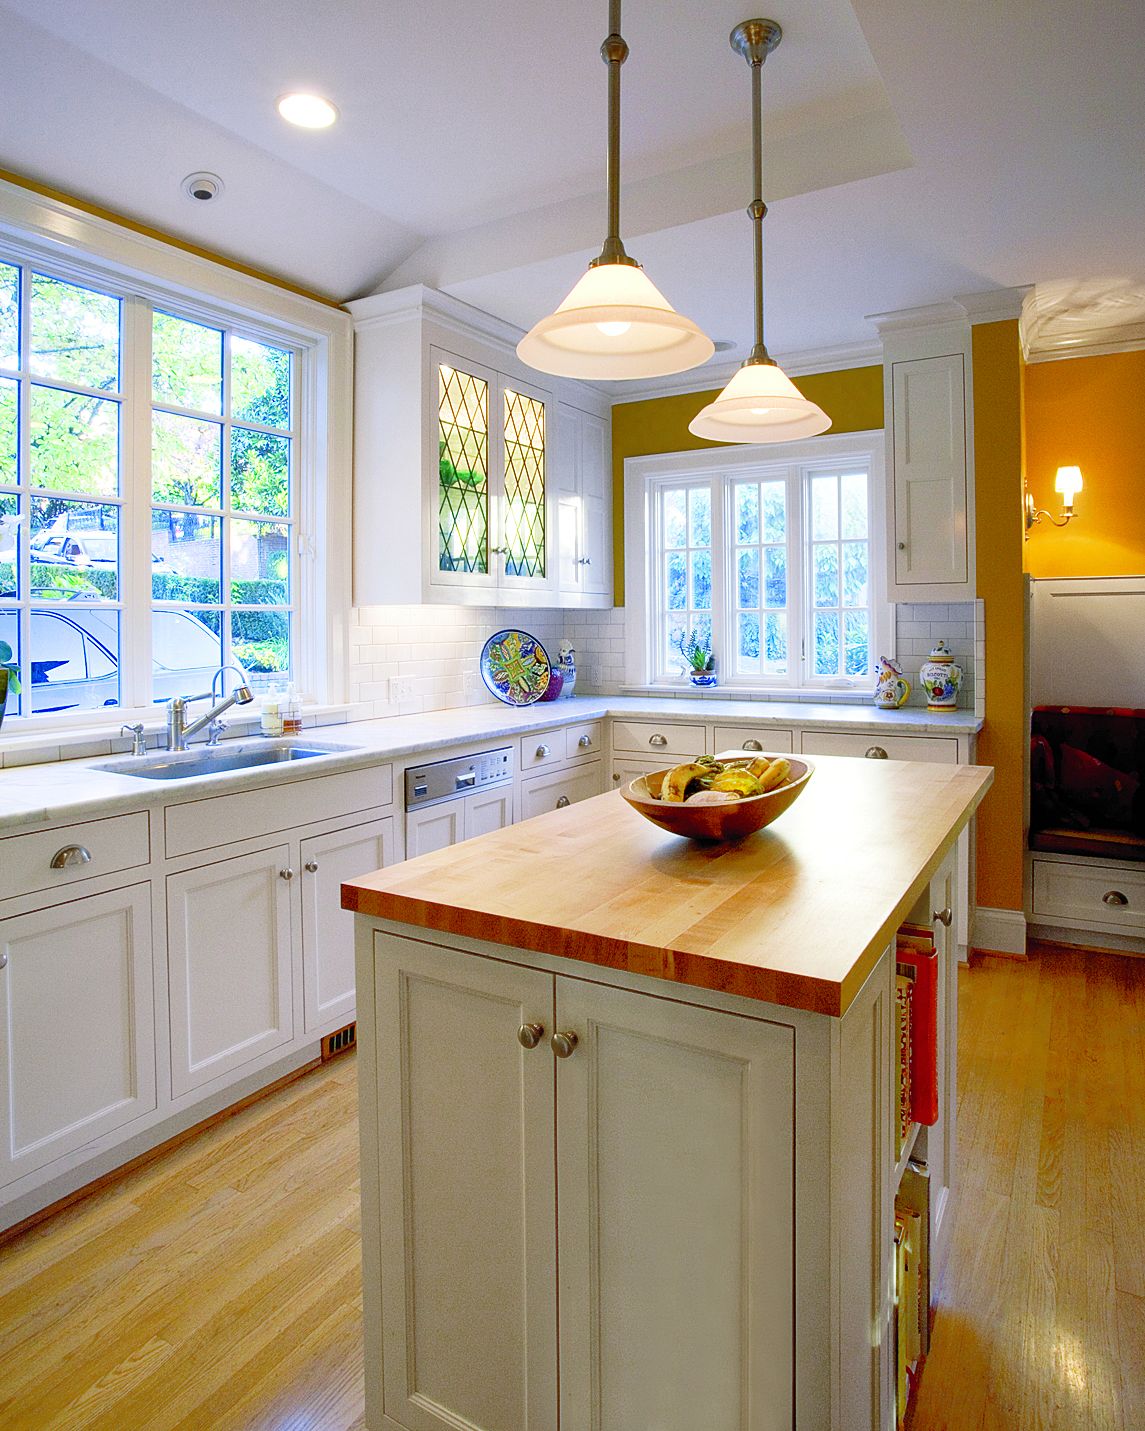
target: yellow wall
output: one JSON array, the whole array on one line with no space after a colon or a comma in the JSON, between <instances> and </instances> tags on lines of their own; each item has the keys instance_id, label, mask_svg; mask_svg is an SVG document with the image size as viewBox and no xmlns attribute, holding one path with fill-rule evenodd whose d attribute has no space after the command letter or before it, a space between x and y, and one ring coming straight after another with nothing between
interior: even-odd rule
<instances>
[{"instance_id":1,"label":"yellow wall","mask_svg":"<svg viewBox=\"0 0 1145 1431\"><path fill-rule=\"evenodd\" d=\"M719 445L691 435L687 425L701 408L716 397L718 389L615 405L612 410L614 583L616 606L624 605L624 460L629 457L690 450ZM794 380L799 389L833 418L831 432L839 434L881 428L884 421L881 365L803 376Z\"/></svg>"},{"instance_id":2,"label":"yellow wall","mask_svg":"<svg viewBox=\"0 0 1145 1431\"><path fill-rule=\"evenodd\" d=\"M977 824L977 902L986 907L1023 910L1024 822L1024 775L1027 743L1024 644L1025 608L1023 566L1023 524L1021 503L1023 374L1016 320L976 325L973 329L973 376L977 587L986 609L986 722L978 743L978 762L995 767L994 785L979 810Z\"/></svg>"},{"instance_id":3,"label":"yellow wall","mask_svg":"<svg viewBox=\"0 0 1145 1431\"><path fill-rule=\"evenodd\" d=\"M1145 351L1032 364L1026 371L1027 480L1037 505L1058 513L1062 499L1054 492L1054 476L1059 465L1079 465L1085 485L1076 502L1077 518L1062 530L1043 522L1032 529L1026 551L1028 570L1035 577L1118 576L1145 574Z\"/></svg>"}]
</instances>

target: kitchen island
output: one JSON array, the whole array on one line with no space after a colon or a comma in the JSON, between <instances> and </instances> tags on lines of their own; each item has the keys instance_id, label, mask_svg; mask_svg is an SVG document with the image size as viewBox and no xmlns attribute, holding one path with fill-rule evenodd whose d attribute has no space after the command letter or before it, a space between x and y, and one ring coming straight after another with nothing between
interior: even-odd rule
<instances>
[{"instance_id":1,"label":"kitchen island","mask_svg":"<svg viewBox=\"0 0 1145 1431\"><path fill-rule=\"evenodd\" d=\"M344 885L343 906L356 911L361 1064L367 1427L495 1431L791 1431L882 1431L893 1426L892 1205L897 1178L911 1149L929 1164L934 1257L939 1259L954 1186L955 969L944 944L959 836L992 781L990 770L822 757L802 798L773 826L735 846L700 847L659 831L611 793ZM895 1149L894 933L906 919L934 926L940 959L939 1121Z\"/></svg>"}]
</instances>

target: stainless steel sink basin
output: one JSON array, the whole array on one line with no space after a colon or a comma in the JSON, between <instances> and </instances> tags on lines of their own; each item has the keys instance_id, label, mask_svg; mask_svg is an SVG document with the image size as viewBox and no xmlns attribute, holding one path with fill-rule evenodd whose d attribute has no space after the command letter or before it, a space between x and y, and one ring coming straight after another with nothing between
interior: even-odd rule
<instances>
[{"instance_id":1,"label":"stainless steel sink basin","mask_svg":"<svg viewBox=\"0 0 1145 1431\"><path fill-rule=\"evenodd\" d=\"M263 741L211 748L201 747L183 752L157 752L151 755L126 758L92 767L105 772L153 780L179 780L198 776L281 764L355 750L359 747L301 741Z\"/></svg>"}]
</instances>

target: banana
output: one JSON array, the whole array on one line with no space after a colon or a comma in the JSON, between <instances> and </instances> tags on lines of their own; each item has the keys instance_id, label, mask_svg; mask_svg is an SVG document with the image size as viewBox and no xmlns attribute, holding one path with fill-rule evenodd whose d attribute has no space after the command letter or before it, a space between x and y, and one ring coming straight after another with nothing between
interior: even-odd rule
<instances>
[{"instance_id":1,"label":"banana","mask_svg":"<svg viewBox=\"0 0 1145 1431\"><path fill-rule=\"evenodd\" d=\"M780 758L772 762L768 768L759 778L761 788L763 792L774 790L783 784L791 777L791 765L787 759Z\"/></svg>"},{"instance_id":2,"label":"banana","mask_svg":"<svg viewBox=\"0 0 1145 1431\"><path fill-rule=\"evenodd\" d=\"M694 780L709 779L713 773L712 764L693 761L678 766L669 771L663 780L660 797L663 801L680 803L685 800L689 784Z\"/></svg>"}]
</instances>

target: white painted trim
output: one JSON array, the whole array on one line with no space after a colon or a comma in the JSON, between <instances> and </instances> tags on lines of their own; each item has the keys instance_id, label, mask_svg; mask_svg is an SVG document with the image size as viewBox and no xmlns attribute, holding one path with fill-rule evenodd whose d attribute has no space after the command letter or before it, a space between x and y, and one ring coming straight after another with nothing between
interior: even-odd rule
<instances>
[{"instance_id":1,"label":"white painted trim","mask_svg":"<svg viewBox=\"0 0 1145 1431\"><path fill-rule=\"evenodd\" d=\"M928 330L948 324L965 323L967 319L967 311L959 301L950 301L899 310L865 315L867 321L873 323L881 335L897 332Z\"/></svg>"},{"instance_id":2,"label":"white painted trim","mask_svg":"<svg viewBox=\"0 0 1145 1431\"><path fill-rule=\"evenodd\" d=\"M977 324L1020 319L1026 295L1033 291L1032 285L1018 286L956 296L955 300L965 311L972 326Z\"/></svg>"},{"instance_id":3,"label":"white painted trim","mask_svg":"<svg viewBox=\"0 0 1145 1431\"><path fill-rule=\"evenodd\" d=\"M992 951L1007 954L1024 955L1026 951L1027 923L1025 913L1017 910L987 907L979 905L975 912L973 927L973 948L986 952Z\"/></svg>"},{"instance_id":4,"label":"white painted trim","mask_svg":"<svg viewBox=\"0 0 1145 1431\"><path fill-rule=\"evenodd\" d=\"M1145 938L1127 936L1119 932L1107 931L1093 926L1083 927L1079 924L1072 926L1043 924L1030 922L1027 927L1029 937L1056 943L1060 943L1087 949L1097 948L1114 950L1139 957L1145 955Z\"/></svg>"}]
</instances>

